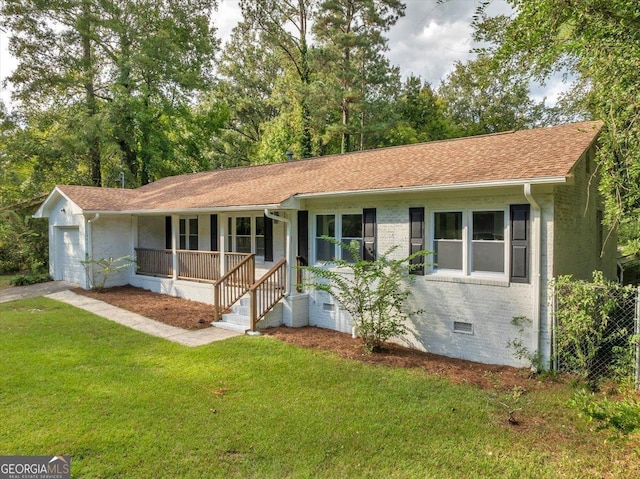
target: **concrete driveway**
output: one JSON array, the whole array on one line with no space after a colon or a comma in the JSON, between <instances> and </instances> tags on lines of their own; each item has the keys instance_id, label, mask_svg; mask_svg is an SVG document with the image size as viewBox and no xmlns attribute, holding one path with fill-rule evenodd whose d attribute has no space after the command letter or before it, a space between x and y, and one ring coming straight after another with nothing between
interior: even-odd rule
<instances>
[{"instance_id":1,"label":"concrete driveway","mask_svg":"<svg viewBox=\"0 0 640 479\"><path fill-rule=\"evenodd\" d=\"M22 299L43 296L61 291L65 291L78 286L77 284L70 283L63 281L49 281L51 282L40 283L32 285L12 287L13 288L0 289L0 303Z\"/></svg>"}]
</instances>

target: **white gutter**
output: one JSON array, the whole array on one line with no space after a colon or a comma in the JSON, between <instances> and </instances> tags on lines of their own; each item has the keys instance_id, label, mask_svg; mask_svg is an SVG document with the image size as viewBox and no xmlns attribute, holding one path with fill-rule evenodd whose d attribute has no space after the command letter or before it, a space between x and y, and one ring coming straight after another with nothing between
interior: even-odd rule
<instances>
[{"instance_id":1,"label":"white gutter","mask_svg":"<svg viewBox=\"0 0 640 479\"><path fill-rule=\"evenodd\" d=\"M286 225L286 233L285 256L287 260L288 265L287 270L287 288L285 296L289 295L291 291L292 279L292 268L294 263L292 258L290 256L292 251L291 246L291 223L289 219L275 215L271 212L269 208L264 208L264 214L266 217L276 221L284 222Z\"/></svg>"},{"instance_id":2,"label":"white gutter","mask_svg":"<svg viewBox=\"0 0 640 479\"><path fill-rule=\"evenodd\" d=\"M533 313L532 326L532 350L533 354L541 353L540 348L540 340L541 314L540 310L541 296L541 264L542 260L541 253L542 234L541 221L541 208L533 196L530 182L524 185L524 195L529 203L532 207L533 212L531 220L532 230L532 251L531 255L533 259L531 270L532 283L533 287L532 298Z\"/></svg>"},{"instance_id":3,"label":"white gutter","mask_svg":"<svg viewBox=\"0 0 640 479\"><path fill-rule=\"evenodd\" d=\"M86 231L87 242L86 246L87 258L90 261L89 266L89 274L90 276L89 281L91 289L95 286L93 283L94 274L93 251L92 244L93 246L92 235L92 223L98 220L100 216L100 213L96 213L92 219L87 219L87 233Z\"/></svg>"},{"instance_id":4,"label":"white gutter","mask_svg":"<svg viewBox=\"0 0 640 479\"><path fill-rule=\"evenodd\" d=\"M563 184L571 182L571 178L564 176L550 176L544 177L515 180L499 180L459 183L436 185L427 185L400 187L366 189L360 190L350 190L330 192L300 193L292 195L297 198L307 198L331 196L345 196L369 194L387 194L396 193L419 192L444 191L498 187L517 187L529 184Z\"/></svg>"}]
</instances>

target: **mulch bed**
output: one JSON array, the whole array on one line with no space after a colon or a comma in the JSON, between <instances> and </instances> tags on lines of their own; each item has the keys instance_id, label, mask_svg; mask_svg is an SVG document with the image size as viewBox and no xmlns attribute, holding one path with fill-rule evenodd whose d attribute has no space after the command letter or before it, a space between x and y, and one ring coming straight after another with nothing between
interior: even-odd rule
<instances>
[{"instance_id":1,"label":"mulch bed","mask_svg":"<svg viewBox=\"0 0 640 479\"><path fill-rule=\"evenodd\" d=\"M489 365L431 354L391 343L386 343L384 351L370 354L364 352L361 340L352 338L351 335L331 330L314 327L293 328L279 327L261 331L266 335L272 336L280 340L306 348L312 348L330 351L344 358L392 367L419 368L431 375L446 377L457 383L476 385L483 388L510 390L517 386L527 389L549 387L553 383L539 381L530 377L529 370L503 366ZM206 304L152 292L131 286L109 288L100 292L74 289L75 293L97 299L161 322L186 329L200 329L209 327L214 315L214 307Z\"/></svg>"}]
</instances>

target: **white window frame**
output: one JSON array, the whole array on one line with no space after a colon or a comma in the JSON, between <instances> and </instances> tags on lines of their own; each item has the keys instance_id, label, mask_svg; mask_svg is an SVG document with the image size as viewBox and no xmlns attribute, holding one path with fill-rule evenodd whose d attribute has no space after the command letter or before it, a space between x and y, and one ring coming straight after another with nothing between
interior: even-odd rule
<instances>
[{"instance_id":1,"label":"white window frame","mask_svg":"<svg viewBox=\"0 0 640 479\"><path fill-rule=\"evenodd\" d=\"M180 240L183 235L180 232L180 223L184 220L185 228L185 245L184 250L191 250L190 246L191 242L191 237L195 236L198 244L195 250L199 250L200 246L200 233L199 235L200 222L198 216L180 216L178 224L178 249L183 249L180 246ZM197 231L194 233L190 231L190 222L195 219L197 223Z\"/></svg>"},{"instance_id":2,"label":"white window frame","mask_svg":"<svg viewBox=\"0 0 640 479\"><path fill-rule=\"evenodd\" d=\"M237 252L237 233L236 218L250 218L250 237L251 253L256 255L257 258L264 258L264 253L258 257L257 252L257 243L256 239L261 236L264 241L264 234L260 235L256 235L257 229L256 222L257 218L264 218L264 215L256 214L244 214L240 213L227 216L227 230L229 229L229 220L231 220L231 230L226 232L226 249L230 252ZM264 225L263 230L264 232Z\"/></svg>"},{"instance_id":3,"label":"white window frame","mask_svg":"<svg viewBox=\"0 0 640 479\"><path fill-rule=\"evenodd\" d=\"M509 207L484 207L482 208L446 208L430 209L428 214L429 222L429 236L428 241L430 250L435 252L435 213L462 213L462 270L443 269L437 268L437 265L430 265L428 274L433 275L467 277L481 277L499 279L508 279L509 275L508 273L510 256L510 236ZM473 238L472 223L473 213L480 212L494 212L496 211L502 211L504 224L504 238L503 242L504 248L504 266L502 272L479 271L473 271L473 266L472 262L473 254Z\"/></svg>"},{"instance_id":4,"label":"white window frame","mask_svg":"<svg viewBox=\"0 0 640 479\"><path fill-rule=\"evenodd\" d=\"M318 260L317 255L317 249L316 242L320 237L317 230L317 217L331 215L335 217L335 225L334 238L338 241L342 241L342 230L343 216L348 215L358 215L362 216L362 210L342 210L338 211L321 211L317 212L312 215L312 246L313 252L312 256L314 265L323 262L327 262L324 260ZM333 258L342 259L342 248L337 244L333 244L333 249L334 253ZM361 251L364 243L361 232L360 238L361 242Z\"/></svg>"}]
</instances>

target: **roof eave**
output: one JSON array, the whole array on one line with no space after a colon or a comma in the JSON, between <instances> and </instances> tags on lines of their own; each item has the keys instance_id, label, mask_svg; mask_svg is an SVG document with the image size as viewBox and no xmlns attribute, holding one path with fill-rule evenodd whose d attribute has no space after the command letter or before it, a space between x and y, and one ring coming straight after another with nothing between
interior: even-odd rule
<instances>
[{"instance_id":1,"label":"roof eave","mask_svg":"<svg viewBox=\"0 0 640 479\"><path fill-rule=\"evenodd\" d=\"M94 214L98 213L108 215L160 215L183 214L199 214L217 212L251 211L278 208L280 204L265 204L263 205L246 205L224 206L218 206L194 208L164 209L160 208L156 209L134 209L112 210L90 209L84 210L84 214Z\"/></svg>"},{"instance_id":2,"label":"roof eave","mask_svg":"<svg viewBox=\"0 0 640 479\"><path fill-rule=\"evenodd\" d=\"M479 182L472 182L448 184L399 187L341 191L305 193L300 193L293 196L299 199L324 197L361 195L385 193L383 194L420 192L432 192L445 191L464 190L486 188L498 188L518 186L522 186L526 184L537 185L552 185L565 184L571 181L567 176L550 176L525 179L494 180Z\"/></svg>"},{"instance_id":3,"label":"roof eave","mask_svg":"<svg viewBox=\"0 0 640 479\"><path fill-rule=\"evenodd\" d=\"M49 217L54 204L58 201L59 197L63 198L77 206L81 209L77 203L75 202L67 195L56 185L51 192L43 202L36 212L31 216L34 218L47 218Z\"/></svg>"}]
</instances>

